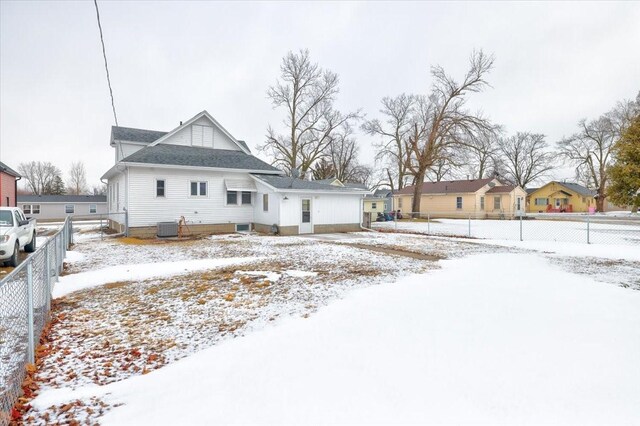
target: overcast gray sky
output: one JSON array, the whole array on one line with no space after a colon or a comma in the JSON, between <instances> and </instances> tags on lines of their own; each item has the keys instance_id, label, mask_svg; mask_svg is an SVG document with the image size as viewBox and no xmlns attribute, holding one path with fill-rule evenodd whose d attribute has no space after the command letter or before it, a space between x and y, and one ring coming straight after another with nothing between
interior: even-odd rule
<instances>
[{"instance_id":1,"label":"overcast gray sky","mask_svg":"<svg viewBox=\"0 0 640 426\"><path fill-rule=\"evenodd\" d=\"M618 100L635 97L640 89L640 2L543 3L521 2L424 3L376 2L339 3L335 2L129 2L99 2L119 125L167 131L206 108L236 138L246 140L252 149L263 141L267 123L278 123L283 115L273 110L264 93L277 77L281 58L290 50L309 48L313 60L339 74L341 82L338 106L345 111L361 108L369 118L378 116L380 97L402 93L426 93L430 87L429 66L440 63L452 75L463 75L471 50L480 48L496 56L495 68L488 78L493 88L471 98L471 104L505 126L507 132L526 131L545 133L551 143L573 132L580 117L595 117L613 107ZM98 184L99 177L114 163L114 153L108 142L113 121L93 2L0 2L0 159L12 167L29 160L51 161L66 173L72 161L84 161L90 185ZM364 162L373 162L372 137L359 136ZM558 171L556 178L572 177L567 169Z\"/></svg>"}]
</instances>

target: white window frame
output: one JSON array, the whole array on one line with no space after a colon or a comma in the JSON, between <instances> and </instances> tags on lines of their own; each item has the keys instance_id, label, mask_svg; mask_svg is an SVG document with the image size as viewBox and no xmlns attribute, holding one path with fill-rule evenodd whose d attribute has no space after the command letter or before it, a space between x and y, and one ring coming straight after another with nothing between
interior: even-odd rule
<instances>
[{"instance_id":1,"label":"white window frame","mask_svg":"<svg viewBox=\"0 0 640 426\"><path fill-rule=\"evenodd\" d=\"M97 204L90 204L89 208L89 212L90 214L93 213L97 213Z\"/></svg>"},{"instance_id":2,"label":"white window frame","mask_svg":"<svg viewBox=\"0 0 640 426\"><path fill-rule=\"evenodd\" d=\"M494 204L493 209L496 210L501 210L502 206L501 205L501 196L494 196ZM497 203L497 208L496 205L496 201Z\"/></svg>"},{"instance_id":3,"label":"white window frame","mask_svg":"<svg viewBox=\"0 0 640 426\"><path fill-rule=\"evenodd\" d=\"M167 191L166 179L164 178L156 178L155 181L155 197L158 198L166 198L166 189ZM158 182L159 182L162 181L163 183L163 195L158 195Z\"/></svg>"},{"instance_id":4,"label":"white window frame","mask_svg":"<svg viewBox=\"0 0 640 426\"><path fill-rule=\"evenodd\" d=\"M377 209L377 202L372 202L371 204L371 208L373 209Z\"/></svg>"},{"instance_id":5,"label":"white window frame","mask_svg":"<svg viewBox=\"0 0 640 426\"><path fill-rule=\"evenodd\" d=\"M22 206L22 209L25 214L31 214L31 205L28 205L26 204Z\"/></svg>"},{"instance_id":6,"label":"white window frame","mask_svg":"<svg viewBox=\"0 0 640 426\"><path fill-rule=\"evenodd\" d=\"M238 232L250 232L251 230L251 224L249 223L239 223L235 225L235 231ZM238 230L239 225L240 226L247 226L248 229L246 230L241 230L243 231Z\"/></svg>"},{"instance_id":7,"label":"white window frame","mask_svg":"<svg viewBox=\"0 0 640 426\"><path fill-rule=\"evenodd\" d=\"M239 197L238 196L238 191L231 191L227 190L225 193L225 205L228 206L237 206ZM228 200L228 194L230 193L235 193L236 195L236 202L234 203L229 203Z\"/></svg>"},{"instance_id":8,"label":"white window frame","mask_svg":"<svg viewBox=\"0 0 640 426\"><path fill-rule=\"evenodd\" d=\"M534 201L534 205L539 206L547 206L549 203L549 198L535 198ZM539 201L540 200L544 200L544 204L540 204Z\"/></svg>"},{"instance_id":9,"label":"white window frame","mask_svg":"<svg viewBox=\"0 0 640 426\"><path fill-rule=\"evenodd\" d=\"M251 191L238 191L240 196L239 199L239 205L244 206L249 206L253 205L253 196ZM248 203L244 203L244 201L243 196L248 193L250 198L250 202Z\"/></svg>"},{"instance_id":10,"label":"white window frame","mask_svg":"<svg viewBox=\"0 0 640 426\"><path fill-rule=\"evenodd\" d=\"M32 213L30 214L40 214L41 208L42 207L38 204L33 204L35 205L31 205L31 209Z\"/></svg>"},{"instance_id":11,"label":"white window frame","mask_svg":"<svg viewBox=\"0 0 640 426\"><path fill-rule=\"evenodd\" d=\"M75 205L73 204L65 204L65 214L75 214ZM68 208L71 207L71 209ZM69 211L70 210L72 211Z\"/></svg>"},{"instance_id":12,"label":"white window frame","mask_svg":"<svg viewBox=\"0 0 640 426\"><path fill-rule=\"evenodd\" d=\"M486 197L482 196L480 198L480 210L484 210L485 208L485 198Z\"/></svg>"},{"instance_id":13,"label":"white window frame","mask_svg":"<svg viewBox=\"0 0 640 426\"><path fill-rule=\"evenodd\" d=\"M269 195L268 193L264 193L262 197L263 210L264 212L268 212L269 210Z\"/></svg>"},{"instance_id":14,"label":"white window frame","mask_svg":"<svg viewBox=\"0 0 640 426\"><path fill-rule=\"evenodd\" d=\"M189 186L189 193L191 198L208 198L209 194L208 187L208 181L190 181ZM196 183L196 195L193 195L192 190L192 184L193 184ZM201 190L201 184L205 183L205 193L206 194L202 195Z\"/></svg>"},{"instance_id":15,"label":"white window frame","mask_svg":"<svg viewBox=\"0 0 640 426\"><path fill-rule=\"evenodd\" d=\"M457 210L461 210L463 205L463 198L461 196L457 196L456 199L456 208Z\"/></svg>"}]
</instances>

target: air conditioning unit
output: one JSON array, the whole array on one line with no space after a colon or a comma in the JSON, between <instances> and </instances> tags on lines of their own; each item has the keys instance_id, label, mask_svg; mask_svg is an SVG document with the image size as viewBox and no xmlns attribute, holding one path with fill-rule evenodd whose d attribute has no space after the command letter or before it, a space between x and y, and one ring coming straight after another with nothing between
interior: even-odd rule
<instances>
[{"instance_id":1,"label":"air conditioning unit","mask_svg":"<svg viewBox=\"0 0 640 426\"><path fill-rule=\"evenodd\" d=\"M178 237L178 222L157 222L157 237Z\"/></svg>"}]
</instances>

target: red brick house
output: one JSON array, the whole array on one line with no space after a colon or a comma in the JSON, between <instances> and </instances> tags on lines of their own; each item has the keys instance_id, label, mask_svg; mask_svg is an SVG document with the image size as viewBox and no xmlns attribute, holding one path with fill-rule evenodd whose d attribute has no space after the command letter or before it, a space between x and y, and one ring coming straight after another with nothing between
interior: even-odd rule
<instances>
[{"instance_id":1,"label":"red brick house","mask_svg":"<svg viewBox=\"0 0 640 426\"><path fill-rule=\"evenodd\" d=\"M0 206L17 206L16 196L17 194L17 180L19 180L21 176L15 171L0 161Z\"/></svg>"}]
</instances>

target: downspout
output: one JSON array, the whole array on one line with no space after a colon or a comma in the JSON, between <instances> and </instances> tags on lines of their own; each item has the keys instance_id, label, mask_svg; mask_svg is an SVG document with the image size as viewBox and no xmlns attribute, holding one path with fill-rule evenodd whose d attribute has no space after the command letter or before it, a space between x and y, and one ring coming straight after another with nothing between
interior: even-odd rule
<instances>
[{"instance_id":1,"label":"downspout","mask_svg":"<svg viewBox=\"0 0 640 426\"><path fill-rule=\"evenodd\" d=\"M17 176L14 183L15 184L14 201L15 204L14 207L18 207L17 199L18 191L18 186L17 182L23 178L21 176Z\"/></svg>"}]
</instances>

